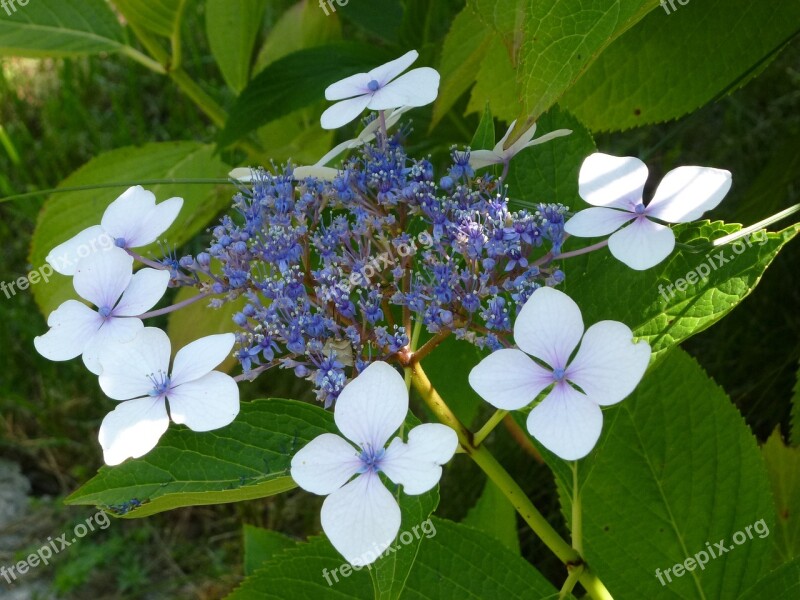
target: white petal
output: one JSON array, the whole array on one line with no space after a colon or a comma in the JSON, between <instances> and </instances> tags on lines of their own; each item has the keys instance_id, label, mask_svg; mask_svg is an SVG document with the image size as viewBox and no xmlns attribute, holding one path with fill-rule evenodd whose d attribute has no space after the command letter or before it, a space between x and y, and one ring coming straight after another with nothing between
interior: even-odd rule
<instances>
[{"instance_id":1,"label":"white petal","mask_svg":"<svg viewBox=\"0 0 800 600\"><path fill-rule=\"evenodd\" d=\"M338 428L347 438L362 448L380 449L384 447L388 439L404 423L408 410L408 392L403 379L397 371L387 363L378 361L368 366L364 371L344 387L336 402L334 417Z\"/></svg>"},{"instance_id":2,"label":"white petal","mask_svg":"<svg viewBox=\"0 0 800 600\"><path fill-rule=\"evenodd\" d=\"M200 378L171 388L167 394L170 415L173 421L178 424L184 424L194 431L201 432L214 430L227 426L235 419L239 412L239 391L236 381L228 375L217 371L213 371Z\"/></svg>"},{"instance_id":3,"label":"white petal","mask_svg":"<svg viewBox=\"0 0 800 600\"><path fill-rule=\"evenodd\" d=\"M729 192L732 182L732 177L729 171L711 168L686 166L677 168L667 173L659 185L647 209L648 216L672 223L686 223L700 218L703 213L716 207Z\"/></svg>"},{"instance_id":4,"label":"white petal","mask_svg":"<svg viewBox=\"0 0 800 600\"><path fill-rule=\"evenodd\" d=\"M103 324L99 330L86 344L82 357L84 364L91 373L98 375L103 371L100 358L105 355L110 347L133 340L144 327L140 319L125 317L120 318L110 317Z\"/></svg>"},{"instance_id":5,"label":"white petal","mask_svg":"<svg viewBox=\"0 0 800 600\"><path fill-rule=\"evenodd\" d=\"M147 394L153 389L153 383L149 377L152 373L167 375L170 355L170 342L167 334L158 328L144 327L132 341L122 344L110 345L100 357L100 361L103 371L99 378L100 387L106 395L115 400L125 400Z\"/></svg>"},{"instance_id":6,"label":"white petal","mask_svg":"<svg viewBox=\"0 0 800 600\"><path fill-rule=\"evenodd\" d=\"M501 164L504 160L503 156L494 151L488 150L476 150L470 152L469 164L474 170L495 164Z\"/></svg>"},{"instance_id":7,"label":"white petal","mask_svg":"<svg viewBox=\"0 0 800 600\"><path fill-rule=\"evenodd\" d=\"M592 207L578 212L565 223L564 230L571 235L579 237L598 237L607 235L617 230L625 223L636 218L636 214L631 212L608 208Z\"/></svg>"},{"instance_id":8,"label":"white petal","mask_svg":"<svg viewBox=\"0 0 800 600\"><path fill-rule=\"evenodd\" d=\"M613 234L609 239L609 250L613 256L631 268L637 270L646 270L662 262L672 251L675 245L675 237L670 228L652 221L644 217L639 217L630 224Z\"/></svg>"},{"instance_id":9,"label":"white petal","mask_svg":"<svg viewBox=\"0 0 800 600\"><path fill-rule=\"evenodd\" d=\"M643 191L648 175L648 170L645 164L637 158L629 157L617 157L600 153L595 153L586 158L581 167L579 175L579 194L587 202L595 206L614 207L632 211L635 206L641 202Z\"/></svg>"},{"instance_id":10,"label":"white petal","mask_svg":"<svg viewBox=\"0 0 800 600\"><path fill-rule=\"evenodd\" d=\"M334 83L328 86L325 91L325 98L330 101L341 100L372 93L367 84L373 79L368 73L357 73Z\"/></svg>"},{"instance_id":11,"label":"white petal","mask_svg":"<svg viewBox=\"0 0 800 600\"><path fill-rule=\"evenodd\" d=\"M380 85L384 86L408 68L418 57L418 51L412 50L400 57L373 69L367 73L369 80L377 80Z\"/></svg>"},{"instance_id":12,"label":"white petal","mask_svg":"<svg viewBox=\"0 0 800 600\"><path fill-rule=\"evenodd\" d=\"M170 279L170 271L147 268L143 268L134 274L122 297L112 313L116 316L137 316L151 309L163 296L168 286Z\"/></svg>"},{"instance_id":13,"label":"white petal","mask_svg":"<svg viewBox=\"0 0 800 600\"><path fill-rule=\"evenodd\" d=\"M291 463L291 476L300 487L309 492L321 495L328 495L339 489L355 475L362 466L358 451L348 442L338 435L326 433L315 438L293 456Z\"/></svg>"},{"instance_id":14,"label":"white petal","mask_svg":"<svg viewBox=\"0 0 800 600\"><path fill-rule=\"evenodd\" d=\"M230 179L233 179L245 183L251 182L253 179L253 170L249 167L239 167L241 168L236 168L230 171L228 175Z\"/></svg>"},{"instance_id":15,"label":"white petal","mask_svg":"<svg viewBox=\"0 0 800 600\"><path fill-rule=\"evenodd\" d=\"M176 353L171 374L172 385L178 385L198 379L209 373L230 355L235 341L235 335L230 333L206 336L188 344Z\"/></svg>"},{"instance_id":16,"label":"white petal","mask_svg":"<svg viewBox=\"0 0 800 600\"><path fill-rule=\"evenodd\" d=\"M103 229L99 224L83 230L68 240L52 249L45 259L48 264L58 273L69 276L74 275L79 261L91 254L114 247L113 240Z\"/></svg>"},{"instance_id":17,"label":"white petal","mask_svg":"<svg viewBox=\"0 0 800 600\"><path fill-rule=\"evenodd\" d=\"M564 293L552 288L543 287L534 291L519 313L514 326L514 338L518 348L543 361L553 369L565 368L570 355L577 346L584 331L584 327L580 310L575 302Z\"/></svg>"},{"instance_id":18,"label":"white petal","mask_svg":"<svg viewBox=\"0 0 800 600\"><path fill-rule=\"evenodd\" d=\"M528 431L549 450L565 460L576 460L584 457L593 449L601 433L603 419L600 407L566 383L561 383L538 405L530 413L527 420Z\"/></svg>"},{"instance_id":19,"label":"white petal","mask_svg":"<svg viewBox=\"0 0 800 600\"><path fill-rule=\"evenodd\" d=\"M602 406L614 404L628 396L640 382L648 366L651 354L649 345L643 341L633 344L633 332L625 324L615 321L601 321L591 326L586 332L574 360L567 369L566 378L579 386L590 400Z\"/></svg>"},{"instance_id":20,"label":"white petal","mask_svg":"<svg viewBox=\"0 0 800 600\"><path fill-rule=\"evenodd\" d=\"M417 107L429 104L435 100L438 94L440 75L436 70L428 67L422 67L408 72L380 89L373 94L367 107L373 110L383 110L402 107Z\"/></svg>"},{"instance_id":21,"label":"white petal","mask_svg":"<svg viewBox=\"0 0 800 600\"><path fill-rule=\"evenodd\" d=\"M454 430L442 424L428 423L413 428L409 433L407 444L397 437L392 441L380 463L380 468L394 483L402 485L405 493L411 495L421 494L431 489L439 482L442 472L442 465L448 462L453 456L458 446L458 438Z\"/></svg>"},{"instance_id":22,"label":"white petal","mask_svg":"<svg viewBox=\"0 0 800 600\"><path fill-rule=\"evenodd\" d=\"M328 496L323 504L321 512L321 523L324 531L333 545L350 564L360 566L372 563L394 540L400 528L401 518L400 508L392 494L388 491L375 473L367 472Z\"/></svg>"},{"instance_id":23,"label":"white petal","mask_svg":"<svg viewBox=\"0 0 800 600\"><path fill-rule=\"evenodd\" d=\"M151 192L139 186L135 186L128 189L107 208L103 216L101 223L104 229L115 239L124 239L126 248L134 248L144 246L153 242L163 233L167 230L174 221L183 205L183 200L179 198L171 198L157 205L155 195Z\"/></svg>"},{"instance_id":24,"label":"white petal","mask_svg":"<svg viewBox=\"0 0 800 600\"><path fill-rule=\"evenodd\" d=\"M312 167L296 167L293 172L293 178L299 180L309 176L301 171L301 175L299 177L297 174L298 169L310 169L319 168L321 169L331 161L345 151L349 149L357 147L363 143L358 139L352 139L342 142L333 148L316 162ZM337 172L336 169L330 169L333 171L335 176Z\"/></svg>"},{"instance_id":25,"label":"white petal","mask_svg":"<svg viewBox=\"0 0 800 600\"><path fill-rule=\"evenodd\" d=\"M516 119L511 122L511 123L502 138L498 141L493 150L499 155L503 155L504 146L506 141L510 135L514 128L516 123ZM536 125L534 123L534 131Z\"/></svg>"},{"instance_id":26,"label":"white petal","mask_svg":"<svg viewBox=\"0 0 800 600\"><path fill-rule=\"evenodd\" d=\"M293 178L296 180L301 181L309 177L312 177L320 180L329 181L333 181L338 176L339 172L337 169L323 166L299 166L294 168L293 173Z\"/></svg>"},{"instance_id":27,"label":"white petal","mask_svg":"<svg viewBox=\"0 0 800 600\"><path fill-rule=\"evenodd\" d=\"M472 369L469 375L469 382L472 388L485 400L494 407L506 410L516 410L528 405L546 388L554 383L552 374L537 364L522 351L515 349L503 349L493 352Z\"/></svg>"},{"instance_id":28,"label":"white petal","mask_svg":"<svg viewBox=\"0 0 800 600\"><path fill-rule=\"evenodd\" d=\"M526 147L533 137L537 129L537 123L535 122L504 152L508 156L513 156Z\"/></svg>"},{"instance_id":29,"label":"white petal","mask_svg":"<svg viewBox=\"0 0 800 600\"><path fill-rule=\"evenodd\" d=\"M87 343L97 332L104 321L99 314L77 300L67 300L49 315L48 319L49 331L43 335L34 338L34 345L39 354L52 361L62 361L74 358L82 354Z\"/></svg>"},{"instance_id":30,"label":"white petal","mask_svg":"<svg viewBox=\"0 0 800 600\"><path fill-rule=\"evenodd\" d=\"M573 130L567 129L558 129L560 130L555 130L546 134L527 143L524 148L526 148L545 143L553 139L566 136L571 134Z\"/></svg>"},{"instance_id":31,"label":"white petal","mask_svg":"<svg viewBox=\"0 0 800 600\"><path fill-rule=\"evenodd\" d=\"M131 281L132 273L133 258L124 251L118 248L114 248L109 250L91 255L81 260L77 267L73 281L73 285L77 293L83 298L90 301L99 308L105 307L111 309L115 306L120 297Z\"/></svg>"},{"instance_id":32,"label":"white petal","mask_svg":"<svg viewBox=\"0 0 800 600\"><path fill-rule=\"evenodd\" d=\"M325 110L321 116L321 126L325 129L335 129L343 126L350 122L359 116L369 103L371 99L371 95L363 95L338 102Z\"/></svg>"},{"instance_id":33,"label":"white petal","mask_svg":"<svg viewBox=\"0 0 800 600\"><path fill-rule=\"evenodd\" d=\"M164 400L147 397L123 402L104 418L99 431L99 440L104 452L104 459L107 465L118 465L128 458L138 458L148 453L156 444L168 427L169 421Z\"/></svg>"}]
</instances>

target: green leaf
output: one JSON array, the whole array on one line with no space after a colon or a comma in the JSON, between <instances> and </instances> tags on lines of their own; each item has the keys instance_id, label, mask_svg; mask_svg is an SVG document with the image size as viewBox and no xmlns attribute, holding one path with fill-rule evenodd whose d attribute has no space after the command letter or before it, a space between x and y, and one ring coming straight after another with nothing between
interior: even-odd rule
<instances>
[{"instance_id":1,"label":"green leaf","mask_svg":"<svg viewBox=\"0 0 800 600\"><path fill-rule=\"evenodd\" d=\"M128 518L137 518L180 507L234 502L271 496L297 487L290 475L290 461L294 453L320 434L334 431L333 414L319 407L292 400L266 399L241 404L241 413L231 425L215 431L200 433L172 425L156 448L142 458L128 461L114 468L103 467L97 475L65 500L67 504L101 506ZM132 499L141 503L141 507L129 510Z\"/></svg>"},{"instance_id":2,"label":"green leaf","mask_svg":"<svg viewBox=\"0 0 800 600\"><path fill-rule=\"evenodd\" d=\"M798 364L798 369L791 402L791 414L790 437L791 444L794 446L800 446L800 364Z\"/></svg>"},{"instance_id":3,"label":"green leaf","mask_svg":"<svg viewBox=\"0 0 800 600\"><path fill-rule=\"evenodd\" d=\"M520 548L517 527L516 512L513 506L493 481L487 479L482 493L476 504L472 507L462 523L491 535L501 542L507 548L516 554L520 554Z\"/></svg>"},{"instance_id":4,"label":"green leaf","mask_svg":"<svg viewBox=\"0 0 800 600\"><path fill-rule=\"evenodd\" d=\"M495 145L495 135L494 120L488 102L484 108L479 124L470 144L471 150L486 149L492 149Z\"/></svg>"},{"instance_id":5,"label":"green leaf","mask_svg":"<svg viewBox=\"0 0 800 600\"><path fill-rule=\"evenodd\" d=\"M748 0L710 0L684 5L676 4L676 10L658 8L615 41L567 93L561 103L573 112L593 130L619 130L678 118L746 83L750 75L762 68L800 29L800 2L765 3Z\"/></svg>"},{"instance_id":6,"label":"green leaf","mask_svg":"<svg viewBox=\"0 0 800 600\"><path fill-rule=\"evenodd\" d=\"M344 6L340 6L336 0L326 1L329 11L333 8L336 14L358 26L367 33L393 44L397 42L399 30L404 14L404 7L401 0L372 0L368 2L361 2L354 0L351 5L350 0L343 0ZM318 8L315 2L313 7Z\"/></svg>"},{"instance_id":7,"label":"green leaf","mask_svg":"<svg viewBox=\"0 0 800 600\"><path fill-rule=\"evenodd\" d=\"M571 129L572 133L565 137L556 138L543 144L523 150L511 160L507 181L511 199L514 204L530 207L542 202L547 203L557 202L573 207L578 196L578 175L581 165L586 157L595 151L595 144L589 131L574 117L567 112L555 107L538 120L536 138L557 129Z\"/></svg>"},{"instance_id":8,"label":"green leaf","mask_svg":"<svg viewBox=\"0 0 800 600\"><path fill-rule=\"evenodd\" d=\"M131 182L156 179L225 177L229 169L214 152L214 147L193 142L163 142L117 149L96 157L61 182L60 188L102 183ZM54 194L43 204L33 236L29 261L38 267L45 264L45 257L51 249L89 226L99 224L104 210L127 186L111 186L107 189L67 192ZM147 187L156 195L159 202L173 196L184 197L184 205L178 218L162 237L172 245L179 246L189 240L200 230L223 208L229 204L234 190L225 186L208 185L161 184ZM67 299L76 297L70 278L54 274L48 283L34 286L33 291L37 304L46 315ZM158 253L158 245L154 245L136 250L146 256L148 252Z\"/></svg>"},{"instance_id":9,"label":"green leaf","mask_svg":"<svg viewBox=\"0 0 800 600\"><path fill-rule=\"evenodd\" d=\"M327 18L318 5L312 1L304 0L294 5L284 12L269 32L257 58L254 73L258 73L270 64L287 55L302 49L323 45L341 38L341 30L339 19L333 16Z\"/></svg>"},{"instance_id":10,"label":"green leaf","mask_svg":"<svg viewBox=\"0 0 800 600\"><path fill-rule=\"evenodd\" d=\"M776 549L777 564L782 564L800 556L800 448L787 447L781 438L779 430L776 429L761 449L769 477L777 515L777 524L775 530L771 532L773 545Z\"/></svg>"},{"instance_id":11,"label":"green leaf","mask_svg":"<svg viewBox=\"0 0 800 600\"><path fill-rule=\"evenodd\" d=\"M261 28L266 5L262 0L206 0L206 30L212 53L228 86L238 94L247 84L250 78L250 68L252 63L256 39Z\"/></svg>"},{"instance_id":12,"label":"green leaf","mask_svg":"<svg viewBox=\"0 0 800 600\"><path fill-rule=\"evenodd\" d=\"M423 543L414 569L407 582L403 600L427 600L434 597L438 600L484 600L488 599L521 600L556 598L558 594L555 588L528 562L507 548L493 537L481 531L442 519L432 518L436 533Z\"/></svg>"},{"instance_id":13,"label":"green leaf","mask_svg":"<svg viewBox=\"0 0 800 600\"><path fill-rule=\"evenodd\" d=\"M297 541L281 533L267 529L245 524L243 530L244 574L250 575L282 551L297 546Z\"/></svg>"},{"instance_id":14,"label":"green leaf","mask_svg":"<svg viewBox=\"0 0 800 600\"><path fill-rule=\"evenodd\" d=\"M649 11L658 6L659 0L556 0L552 2L531 2L524 23L524 41L521 46L519 68L517 72L518 93L525 103L525 113L534 119L549 109L592 63L609 44L644 17Z\"/></svg>"},{"instance_id":15,"label":"green leaf","mask_svg":"<svg viewBox=\"0 0 800 600\"><path fill-rule=\"evenodd\" d=\"M323 98L325 88L332 83L349 75L370 70L388 60L386 53L378 48L361 43L337 43L301 50L284 57L267 67L252 80L239 97L230 112L230 117L220 137L220 144L227 145L263 125Z\"/></svg>"},{"instance_id":16,"label":"green leaf","mask_svg":"<svg viewBox=\"0 0 800 600\"><path fill-rule=\"evenodd\" d=\"M770 573L761 580L738 596L738 600L790 599L800 597L800 559L796 559L790 563L784 565Z\"/></svg>"},{"instance_id":17,"label":"green leaf","mask_svg":"<svg viewBox=\"0 0 800 600\"><path fill-rule=\"evenodd\" d=\"M731 598L758 579L768 567L772 549L767 532L774 527L775 514L766 471L754 436L726 395L684 351L676 349L648 374L631 397L605 412L604 432L593 454L579 463L585 555L589 564L615 597L660 598L668 595L683 598ZM571 514L572 474L563 460L556 471L565 515ZM656 575L691 557L703 561L703 551L708 559L704 567L669 578L662 574L663 586ZM712 559L707 550L721 540L731 550Z\"/></svg>"},{"instance_id":18,"label":"green leaf","mask_svg":"<svg viewBox=\"0 0 800 600\"><path fill-rule=\"evenodd\" d=\"M477 17L468 5L456 16L444 41L439 71L441 75L440 89L434 107L431 128L435 126L452 108L460 96L470 88L475 80L475 74L482 62L493 37L492 31Z\"/></svg>"},{"instance_id":19,"label":"green leaf","mask_svg":"<svg viewBox=\"0 0 800 600\"><path fill-rule=\"evenodd\" d=\"M113 0L114 4L125 17L128 22L144 29L166 37L171 37L180 26L180 22L187 0L159 0L155 2L151 0Z\"/></svg>"},{"instance_id":20,"label":"green leaf","mask_svg":"<svg viewBox=\"0 0 800 600\"><path fill-rule=\"evenodd\" d=\"M719 247L708 253L695 253L676 251L661 265L645 271L634 271L612 257L606 248L561 262L566 278L562 288L580 305L586 325L605 319L619 320L632 328L635 334L649 343L656 359L672 346L709 327L733 309L754 289L766 269L784 245L797 235L800 225L795 225L777 233L753 234L749 244L743 241ZM741 226L706 221L680 226L675 229L681 242L695 244L717 238L739 230ZM694 275L695 283L688 283L689 273L703 274L709 270L706 280ZM678 284L686 289L679 291Z\"/></svg>"},{"instance_id":21,"label":"green leaf","mask_svg":"<svg viewBox=\"0 0 800 600\"><path fill-rule=\"evenodd\" d=\"M116 52L122 50L126 42L125 32L105 0L34 0L24 7L17 4L10 14L5 10L0 10L0 55L39 57L72 56L105 52Z\"/></svg>"},{"instance_id":22,"label":"green leaf","mask_svg":"<svg viewBox=\"0 0 800 600\"><path fill-rule=\"evenodd\" d=\"M516 77L516 72L509 56L508 51L499 38L495 37L488 46L485 56L477 72L475 84L472 88L469 101L467 106L466 113L479 112L485 104L489 103L495 116L499 119L508 122L513 121L518 115L521 103L513 83Z\"/></svg>"},{"instance_id":23,"label":"green leaf","mask_svg":"<svg viewBox=\"0 0 800 600\"><path fill-rule=\"evenodd\" d=\"M241 311L247 302L245 296L241 296L235 300L226 302L219 308L213 308L209 306L209 300L200 300L169 314L167 332L172 344L173 354L189 343L205 336L236 331L237 327L232 320L234 313ZM201 292L195 288L186 287L179 290L174 300L175 304L188 300ZM221 371L228 372L239 362L232 356L228 356L216 369Z\"/></svg>"},{"instance_id":24,"label":"green leaf","mask_svg":"<svg viewBox=\"0 0 800 600\"><path fill-rule=\"evenodd\" d=\"M258 130L258 136L269 158L279 163L290 160L296 165L313 164L331 148L335 131L322 129L320 122L320 116L327 105L318 102L310 106L293 112L269 123Z\"/></svg>"}]
</instances>

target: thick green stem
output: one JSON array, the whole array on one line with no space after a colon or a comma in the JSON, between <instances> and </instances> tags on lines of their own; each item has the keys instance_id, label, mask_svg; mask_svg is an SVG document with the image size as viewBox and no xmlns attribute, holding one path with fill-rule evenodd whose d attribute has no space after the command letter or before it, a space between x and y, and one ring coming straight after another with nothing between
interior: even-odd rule
<instances>
[{"instance_id":1,"label":"thick green stem","mask_svg":"<svg viewBox=\"0 0 800 600\"><path fill-rule=\"evenodd\" d=\"M572 519L572 547L583 557L582 528L582 518L581 503L578 476L578 462L575 461L571 464L573 475Z\"/></svg>"},{"instance_id":2,"label":"thick green stem","mask_svg":"<svg viewBox=\"0 0 800 600\"><path fill-rule=\"evenodd\" d=\"M496 485L537 535L559 559L569 567L585 566L578 579L591 598L595 600L614 600L603 584L586 566L578 552L560 536L533 504L517 483L494 457L485 446L476 447L473 440L473 435L459 420L433 387L419 363L413 363L411 367L413 372L412 383L428 406L441 422L453 428L457 434L461 447Z\"/></svg>"},{"instance_id":3,"label":"thick green stem","mask_svg":"<svg viewBox=\"0 0 800 600\"><path fill-rule=\"evenodd\" d=\"M473 443L476 447L481 445L481 444L495 428L508 414L508 410L498 409L489 419L481 429L474 434Z\"/></svg>"}]
</instances>

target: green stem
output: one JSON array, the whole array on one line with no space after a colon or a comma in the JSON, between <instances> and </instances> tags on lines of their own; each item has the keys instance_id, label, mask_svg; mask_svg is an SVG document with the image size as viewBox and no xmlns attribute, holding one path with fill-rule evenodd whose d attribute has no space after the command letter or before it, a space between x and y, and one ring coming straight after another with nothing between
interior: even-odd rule
<instances>
[{"instance_id":1,"label":"green stem","mask_svg":"<svg viewBox=\"0 0 800 600\"><path fill-rule=\"evenodd\" d=\"M216 126L222 128L227 120L227 115L223 108L204 91L181 67L169 71L169 76L178 86L209 118Z\"/></svg>"},{"instance_id":2,"label":"green stem","mask_svg":"<svg viewBox=\"0 0 800 600\"><path fill-rule=\"evenodd\" d=\"M560 600L565 600L567 598L574 588L584 570L584 565L579 565L576 567L568 566L568 576L560 591L558 598Z\"/></svg>"},{"instance_id":3,"label":"green stem","mask_svg":"<svg viewBox=\"0 0 800 600\"><path fill-rule=\"evenodd\" d=\"M504 418L508 414L508 410L498 409L489 419L483 427L479 431L474 434L473 443L476 447L481 445L481 444L495 428Z\"/></svg>"},{"instance_id":4,"label":"green stem","mask_svg":"<svg viewBox=\"0 0 800 600\"><path fill-rule=\"evenodd\" d=\"M422 325L422 320L418 319L414 324L409 346L409 354L413 355L416 351L421 333ZM411 366L406 366L404 369L406 387L410 390L412 381L413 372Z\"/></svg>"},{"instance_id":5,"label":"green stem","mask_svg":"<svg viewBox=\"0 0 800 600\"><path fill-rule=\"evenodd\" d=\"M121 53L149 69L155 72L163 75L167 72L164 65L136 49L130 46L125 45L121 47Z\"/></svg>"},{"instance_id":6,"label":"green stem","mask_svg":"<svg viewBox=\"0 0 800 600\"><path fill-rule=\"evenodd\" d=\"M578 476L578 461L572 461L571 466L573 474L572 520L572 545L579 555L583 556L582 527L582 515L580 494Z\"/></svg>"},{"instance_id":7,"label":"green stem","mask_svg":"<svg viewBox=\"0 0 800 600\"><path fill-rule=\"evenodd\" d=\"M116 182L63 187L36 191L0 198L0 203L47 195L80 191L88 191L100 189L119 188L127 188L133 186L140 185L144 186L148 185L195 184L231 184L230 179L214 178L178 178L174 179L149 179L126 182Z\"/></svg>"},{"instance_id":8,"label":"green stem","mask_svg":"<svg viewBox=\"0 0 800 600\"><path fill-rule=\"evenodd\" d=\"M494 457L485 446L475 447L472 434L457 418L432 385L419 363L414 362L411 367L413 371L412 383L428 406L441 422L455 430L462 448L498 487L517 511L536 534L560 560L568 566L584 565L583 560L576 550L561 537L538 510L511 476ZM590 597L596 600L613 600L610 594L603 584L588 568L584 568L578 579Z\"/></svg>"}]
</instances>

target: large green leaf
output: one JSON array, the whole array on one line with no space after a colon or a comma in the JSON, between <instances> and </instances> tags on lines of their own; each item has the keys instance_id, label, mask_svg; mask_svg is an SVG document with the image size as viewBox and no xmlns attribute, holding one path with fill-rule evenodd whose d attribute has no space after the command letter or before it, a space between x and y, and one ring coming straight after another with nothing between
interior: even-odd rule
<instances>
[{"instance_id":1,"label":"large green leaf","mask_svg":"<svg viewBox=\"0 0 800 600\"><path fill-rule=\"evenodd\" d=\"M676 9L655 10L611 45L565 95L561 102L595 131L623 129L677 118L742 85L800 30L800 2L753 2L749 0L706 0L685 5L675 4Z\"/></svg>"},{"instance_id":2,"label":"large green leaf","mask_svg":"<svg viewBox=\"0 0 800 600\"><path fill-rule=\"evenodd\" d=\"M234 92L238 93L248 84L256 39L261 28L266 5L262 0L206 0L206 30L211 50L227 84Z\"/></svg>"},{"instance_id":3,"label":"large green leaf","mask_svg":"<svg viewBox=\"0 0 800 600\"><path fill-rule=\"evenodd\" d=\"M494 37L492 32L475 14L468 5L456 16L444 41L439 71L442 77L439 92L434 107L431 128L435 126L451 109L460 96L470 88L475 80L475 74L483 61L488 48Z\"/></svg>"},{"instance_id":4,"label":"large green leaf","mask_svg":"<svg viewBox=\"0 0 800 600\"><path fill-rule=\"evenodd\" d=\"M773 545L776 549L776 564L782 564L800 556L800 448L787 447L781 438L779 430L776 430L763 446L762 453L769 476L777 514L777 522L775 531L771 532Z\"/></svg>"},{"instance_id":5,"label":"large green leaf","mask_svg":"<svg viewBox=\"0 0 800 600\"><path fill-rule=\"evenodd\" d=\"M499 37L495 36L487 48L480 67L475 75L475 84L472 88L466 111L468 113L479 111L488 102L493 112L498 119L510 122L516 118L519 113L521 104L515 88L510 82L514 81L516 73L507 49L502 43Z\"/></svg>"},{"instance_id":6,"label":"large green leaf","mask_svg":"<svg viewBox=\"0 0 800 600\"><path fill-rule=\"evenodd\" d=\"M115 468L103 467L97 475L65 500L67 504L92 505L101 506L126 517L137 518L184 506L215 504L253 499L274 495L297 487L290 475L290 461L295 452L322 433L334 431L333 414L319 407L291 400L267 399L242 404L240 413L230 426L201 434L173 424L155 449L140 459L130 460Z\"/></svg>"},{"instance_id":7,"label":"large green leaf","mask_svg":"<svg viewBox=\"0 0 800 600\"><path fill-rule=\"evenodd\" d=\"M800 364L798 367L795 383L791 400L791 415L790 436L790 440L793 446L800 446Z\"/></svg>"},{"instance_id":8,"label":"large green leaf","mask_svg":"<svg viewBox=\"0 0 800 600\"><path fill-rule=\"evenodd\" d=\"M256 76L243 91L230 111L230 117L220 137L220 143L226 145L269 122L323 98L325 88L330 84L349 75L370 70L391 58L381 49L361 43L352 42L332 44L297 51L273 63Z\"/></svg>"},{"instance_id":9,"label":"large green leaf","mask_svg":"<svg viewBox=\"0 0 800 600\"><path fill-rule=\"evenodd\" d=\"M526 114L535 119L550 108L607 47L614 40L644 17L649 11L658 6L659 0L556 0L552 2L531 2L524 21L524 37L519 56L520 62L517 74L517 81L519 93L524 102ZM515 3L506 1L504 5L516 11Z\"/></svg>"},{"instance_id":10,"label":"large green leaf","mask_svg":"<svg viewBox=\"0 0 800 600\"><path fill-rule=\"evenodd\" d=\"M297 541L292 539L285 535L275 531L245 524L243 530L244 573L249 576L282 551L297 545Z\"/></svg>"},{"instance_id":11,"label":"large green leaf","mask_svg":"<svg viewBox=\"0 0 800 600\"><path fill-rule=\"evenodd\" d=\"M685 352L676 349L648 374L631 397L605 412L604 432L594 452L579 464L585 555L589 563L615 597L646 598L734 598L743 589L756 582L767 569L773 552L768 532L774 527L775 513L767 476L756 440L737 410L724 393ZM566 515L571 513L572 476L562 460L555 470ZM678 576L662 573L689 558L707 561L702 570L697 567ZM707 551L721 541L729 550L713 559ZM660 569L664 586L660 583L655 570ZM558 460L545 453L549 461Z\"/></svg>"},{"instance_id":12,"label":"large green leaf","mask_svg":"<svg viewBox=\"0 0 800 600\"><path fill-rule=\"evenodd\" d=\"M738 596L737 600L793 599L800 596L800 559L796 559L790 563L784 565L768 574L761 580Z\"/></svg>"},{"instance_id":13,"label":"large green leaf","mask_svg":"<svg viewBox=\"0 0 800 600\"><path fill-rule=\"evenodd\" d=\"M562 261L562 269L567 275L562 288L580 305L586 325L605 319L619 320L631 327L635 334L648 342L657 357L672 346L712 325L736 306L754 289L766 269L784 245L796 236L800 225L795 225L777 233L758 232L751 237L749 244L742 241L716 248L708 253L693 253L676 250L663 264L645 271L634 271L615 259L604 249ZM720 222L698 222L677 228L679 240L685 243L699 244L740 230L740 225L726 225ZM682 292L676 287L678 279L680 287L686 286ZM692 273L691 277L696 282L691 284L687 278ZM707 279L699 277L708 270ZM565 250L572 249L568 243Z\"/></svg>"},{"instance_id":14,"label":"large green leaf","mask_svg":"<svg viewBox=\"0 0 800 600\"><path fill-rule=\"evenodd\" d=\"M133 182L156 179L224 177L229 169L214 152L213 146L190 142L162 142L118 149L96 157L60 183L60 187L66 187L119 182ZM56 193L48 199L39 215L31 246L30 263L37 266L45 264L44 258L52 248L90 226L99 224L105 209L127 186L111 186L105 189ZM185 202L179 217L163 236L172 245L182 245L205 226L229 202L234 190L212 185L192 185L171 184L146 186L162 201L173 196L183 197ZM54 274L49 283L34 286L33 292L38 305L45 314L51 311L64 301L76 297L70 278ZM144 255L151 251L158 252L156 245L139 250Z\"/></svg>"},{"instance_id":15,"label":"large green leaf","mask_svg":"<svg viewBox=\"0 0 800 600\"><path fill-rule=\"evenodd\" d=\"M487 478L483 491L476 504L472 507L462 523L480 530L502 542L505 547L517 554L521 551L517 530L516 512L513 506L495 483Z\"/></svg>"},{"instance_id":16,"label":"large green leaf","mask_svg":"<svg viewBox=\"0 0 800 600\"><path fill-rule=\"evenodd\" d=\"M10 10L0 10L0 55L25 56L29 57L68 56L121 51L125 46L126 41L125 32L105 0L34 0L25 6L8 4Z\"/></svg>"},{"instance_id":17,"label":"large green leaf","mask_svg":"<svg viewBox=\"0 0 800 600\"><path fill-rule=\"evenodd\" d=\"M183 12L188 0L160 0L156 1L150 0L113 0L114 4L125 17L128 22L144 29L169 38L178 30Z\"/></svg>"}]
</instances>

